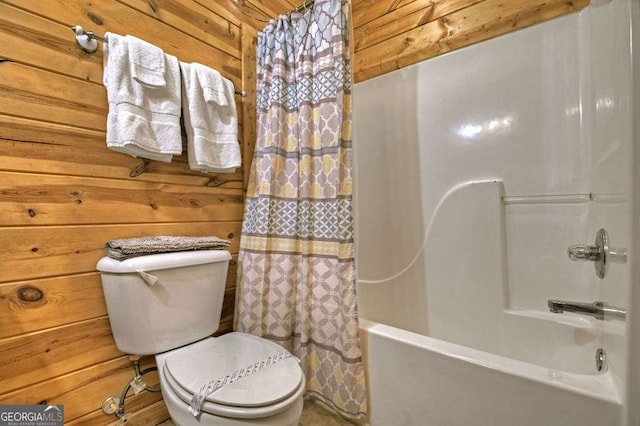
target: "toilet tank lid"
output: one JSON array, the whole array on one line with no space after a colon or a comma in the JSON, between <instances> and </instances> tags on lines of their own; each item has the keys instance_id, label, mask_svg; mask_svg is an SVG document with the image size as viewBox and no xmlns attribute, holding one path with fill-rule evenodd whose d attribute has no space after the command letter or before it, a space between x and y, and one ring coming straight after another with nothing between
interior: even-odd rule
<instances>
[{"instance_id":1,"label":"toilet tank lid","mask_svg":"<svg viewBox=\"0 0 640 426\"><path fill-rule=\"evenodd\" d=\"M96 267L98 271L112 273L133 273L139 271L150 271L168 269L212 263L223 262L228 262L231 258L230 252L224 250L199 250L195 251L188 251L165 253L142 256L131 258L121 261L108 257L104 257L98 262Z\"/></svg>"}]
</instances>

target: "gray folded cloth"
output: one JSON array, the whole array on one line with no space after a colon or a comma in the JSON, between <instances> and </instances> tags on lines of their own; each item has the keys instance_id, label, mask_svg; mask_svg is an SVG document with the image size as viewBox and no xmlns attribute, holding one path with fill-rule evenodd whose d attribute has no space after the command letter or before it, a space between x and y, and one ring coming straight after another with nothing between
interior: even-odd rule
<instances>
[{"instance_id":1,"label":"gray folded cloth","mask_svg":"<svg viewBox=\"0 0 640 426\"><path fill-rule=\"evenodd\" d=\"M145 237L114 240L108 241L105 246L105 251L107 256L117 260L122 260L134 257L162 253L199 250L224 249L230 246L231 242L213 236L209 237L165 236L157 236L153 237Z\"/></svg>"}]
</instances>

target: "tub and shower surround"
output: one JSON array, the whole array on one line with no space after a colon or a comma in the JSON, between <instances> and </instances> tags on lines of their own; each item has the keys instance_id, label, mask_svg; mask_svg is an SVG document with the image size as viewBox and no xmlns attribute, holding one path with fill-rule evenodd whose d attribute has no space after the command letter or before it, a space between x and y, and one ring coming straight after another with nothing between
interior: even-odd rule
<instances>
[{"instance_id":1,"label":"tub and shower surround","mask_svg":"<svg viewBox=\"0 0 640 426\"><path fill-rule=\"evenodd\" d=\"M610 265L606 278L597 279L592 262L576 263L567 258L567 247L574 244L592 244L599 228L607 229L613 247L630 247L629 189L631 177L632 127L628 94L631 90L630 1L602 1L574 14L482 43L358 84L355 89L359 306L366 334L372 423L379 426L392 418L406 418L405 424L469 425L474 424L511 425L623 424L625 376L625 323L614 320L603 321L577 314L548 312L549 298L580 302L603 301L626 310L630 265ZM607 353L608 369L596 370L595 354L601 348ZM402 386L387 387L391 377L405 377Z\"/></svg>"}]
</instances>

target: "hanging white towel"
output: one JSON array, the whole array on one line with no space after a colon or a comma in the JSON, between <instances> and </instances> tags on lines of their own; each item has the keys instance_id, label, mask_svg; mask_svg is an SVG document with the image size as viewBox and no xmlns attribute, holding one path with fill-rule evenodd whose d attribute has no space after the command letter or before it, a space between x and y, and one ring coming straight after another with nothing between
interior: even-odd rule
<instances>
[{"instance_id":1,"label":"hanging white towel","mask_svg":"<svg viewBox=\"0 0 640 426\"><path fill-rule=\"evenodd\" d=\"M180 62L183 83L182 94L183 113L187 142L188 161L191 169L203 172L224 173L233 173L241 164L240 147L238 142L237 133L238 125L233 83L220 75L217 71L198 63L189 64Z\"/></svg>"},{"instance_id":2,"label":"hanging white towel","mask_svg":"<svg viewBox=\"0 0 640 426\"><path fill-rule=\"evenodd\" d=\"M162 49L154 45L130 35L125 36L127 44L130 61L131 73L132 78L140 84L150 87L164 87L166 83L164 75L165 73L165 60L164 53Z\"/></svg>"},{"instance_id":3,"label":"hanging white towel","mask_svg":"<svg viewBox=\"0 0 640 426\"><path fill-rule=\"evenodd\" d=\"M185 64L183 63L181 65L186 65L190 73L195 73L195 77L197 81L189 80L190 84L195 83L196 88L199 84L205 102L222 106L229 106L229 101L225 92L225 85L227 80L221 76L219 72L211 68L198 63ZM190 74L190 79L193 78Z\"/></svg>"},{"instance_id":4,"label":"hanging white towel","mask_svg":"<svg viewBox=\"0 0 640 426\"><path fill-rule=\"evenodd\" d=\"M163 76L164 86L143 85L133 78L131 65L133 61L127 38L113 33L107 33L108 46L105 42L104 65L104 73L103 82L107 90L109 109L107 120L107 145L110 149L136 157L146 158L157 161L170 162L173 155L181 155L182 149L180 120L181 112L181 100L180 71L178 61L176 57L162 53L164 71ZM139 73L137 77L159 84L158 79L148 73ZM136 63L144 63L142 58L136 58Z\"/></svg>"}]
</instances>

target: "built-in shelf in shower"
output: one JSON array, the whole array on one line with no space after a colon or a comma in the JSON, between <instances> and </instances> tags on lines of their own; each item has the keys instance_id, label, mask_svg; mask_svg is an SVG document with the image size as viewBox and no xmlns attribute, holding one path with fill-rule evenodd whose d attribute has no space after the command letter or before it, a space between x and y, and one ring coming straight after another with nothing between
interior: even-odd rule
<instances>
[{"instance_id":1,"label":"built-in shelf in shower","mask_svg":"<svg viewBox=\"0 0 640 426\"><path fill-rule=\"evenodd\" d=\"M546 195L525 195L503 196L504 205L531 204L578 204L593 201L605 203L622 203L627 202L628 197L627 194L617 193L583 193L579 194L568 194Z\"/></svg>"}]
</instances>

